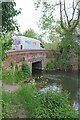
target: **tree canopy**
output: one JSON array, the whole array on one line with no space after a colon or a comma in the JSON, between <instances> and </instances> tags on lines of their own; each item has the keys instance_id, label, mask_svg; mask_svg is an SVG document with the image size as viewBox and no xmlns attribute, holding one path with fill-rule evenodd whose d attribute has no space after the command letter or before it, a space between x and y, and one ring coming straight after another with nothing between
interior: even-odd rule
<instances>
[{"instance_id":1,"label":"tree canopy","mask_svg":"<svg viewBox=\"0 0 80 120\"><path fill-rule=\"evenodd\" d=\"M33 29L30 29L26 30L23 34L24 36L37 39L37 34Z\"/></svg>"},{"instance_id":2,"label":"tree canopy","mask_svg":"<svg viewBox=\"0 0 80 120\"><path fill-rule=\"evenodd\" d=\"M16 3L14 2L2 2L2 32L7 32L5 33L17 30L19 30L18 25L16 21L15 19L14 21L14 17L20 14L21 12L20 8L19 10L15 9Z\"/></svg>"},{"instance_id":3,"label":"tree canopy","mask_svg":"<svg viewBox=\"0 0 80 120\"><path fill-rule=\"evenodd\" d=\"M1 37L2 43L2 59L3 61L6 57L5 50L9 50L11 48L12 42L12 36L15 30L18 30L19 32L19 27L16 20L13 18L21 13L21 12L20 8L18 11L15 7L16 7L16 3L14 2L2 2L2 32L1 36L3 37Z\"/></svg>"},{"instance_id":4,"label":"tree canopy","mask_svg":"<svg viewBox=\"0 0 80 120\"><path fill-rule=\"evenodd\" d=\"M50 1L45 1L41 2L41 1L42 0L37 0L37 2L35 2L36 8L40 7L40 4L42 3L41 8L42 13L42 17L40 19L39 24L42 30L45 30L43 31L49 33L47 34L52 34L56 32L58 33L55 28L58 28L56 27L61 26L61 30L62 29L67 33L73 33L75 29L79 23L80 13L80 9L78 7L79 2L75 3L74 0L73 0L72 4L71 2L69 6L68 6L66 1L64 0L65 1L60 0L56 2L54 1L48 0ZM55 11L58 9L60 10L57 12L59 14L57 15L56 16L60 16L56 18L55 16ZM61 33L60 32L59 30L59 33L60 34L63 34Z\"/></svg>"},{"instance_id":5,"label":"tree canopy","mask_svg":"<svg viewBox=\"0 0 80 120\"><path fill-rule=\"evenodd\" d=\"M78 2L74 2L74 0L69 2L70 4L65 0L60 0L56 2L51 0L45 1L37 0L37 2L35 2L36 8L40 7L42 12L42 17L40 18L39 25L42 30L43 30L43 35L44 33L46 37L47 35L47 38L51 40L53 45L53 50L54 48L54 41L56 42L58 38L59 42L57 45L58 48L56 49L60 50L59 59L57 59L61 61L57 61L58 64L58 62L63 65L64 64L66 70L66 67L67 63L71 63L69 62L73 60L69 60L74 58L74 57L71 56L76 56L75 58L77 58L78 48L77 34L75 33L77 33L77 29L75 28L77 28L79 24L80 14L80 10L78 6L78 5L80 1ZM56 11L57 9L57 13ZM56 16L55 14L56 12ZM58 16L57 14L58 12ZM70 64L69 65L70 67Z\"/></svg>"}]
</instances>

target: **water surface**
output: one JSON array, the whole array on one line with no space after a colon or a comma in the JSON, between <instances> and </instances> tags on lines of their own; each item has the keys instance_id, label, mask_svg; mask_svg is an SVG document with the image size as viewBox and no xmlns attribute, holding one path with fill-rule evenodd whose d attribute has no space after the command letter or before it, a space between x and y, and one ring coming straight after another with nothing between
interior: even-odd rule
<instances>
[{"instance_id":1,"label":"water surface","mask_svg":"<svg viewBox=\"0 0 80 120\"><path fill-rule=\"evenodd\" d=\"M69 71L68 72L62 71L46 71L48 72L44 71L34 70L33 73L33 77L36 78L37 78L36 81L39 85L41 85L42 88L46 88L45 87L47 88L51 86L54 88L58 87L58 88L62 86L63 91L64 90L67 90L70 94L70 100L72 105L76 110L80 109L80 72L78 71L73 71L75 72ZM41 84L39 83L43 83L43 85Z\"/></svg>"}]
</instances>

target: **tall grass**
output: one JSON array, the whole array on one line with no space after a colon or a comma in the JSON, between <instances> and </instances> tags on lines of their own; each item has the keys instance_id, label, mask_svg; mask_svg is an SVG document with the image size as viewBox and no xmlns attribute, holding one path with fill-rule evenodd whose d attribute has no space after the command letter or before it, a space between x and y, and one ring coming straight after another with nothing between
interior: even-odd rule
<instances>
[{"instance_id":1,"label":"tall grass","mask_svg":"<svg viewBox=\"0 0 80 120\"><path fill-rule=\"evenodd\" d=\"M31 74L30 70L27 64L23 64L22 63L21 68L18 68L14 70L13 68L7 69L9 70L3 69L2 72L2 80L3 82L9 84L7 83L11 84L14 83L18 83L19 81L24 80L24 79L29 77Z\"/></svg>"},{"instance_id":2,"label":"tall grass","mask_svg":"<svg viewBox=\"0 0 80 120\"><path fill-rule=\"evenodd\" d=\"M65 91L59 90L61 91L56 90L54 91L51 89L47 90L49 91L43 92L39 90L37 90L35 83L36 82L31 82L33 83L26 84L22 84L22 87L17 91L13 93L8 93L11 95L5 94L4 94L3 98L4 104L5 102L6 107L3 108L7 108L4 110L10 109L10 106L9 108L8 105L11 106L11 104L14 105L14 104L18 105L18 104L22 105L23 109L24 107L28 113L27 116L29 118L73 118L71 119L76 118L78 118L78 114L76 110L74 110L74 109L70 104L68 100L69 96L69 94ZM21 108L17 107L16 110L18 110Z\"/></svg>"}]
</instances>

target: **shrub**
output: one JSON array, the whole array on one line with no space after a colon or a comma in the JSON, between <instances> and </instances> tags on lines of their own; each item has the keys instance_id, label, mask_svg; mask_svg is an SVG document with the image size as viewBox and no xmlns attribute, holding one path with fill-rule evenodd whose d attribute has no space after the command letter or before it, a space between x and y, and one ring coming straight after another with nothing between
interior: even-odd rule
<instances>
[{"instance_id":1,"label":"shrub","mask_svg":"<svg viewBox=\"0 0 80 120\"><path fill-rule=\"evenodd\" d=\"M28 65L23 63L21 66L21 69L15 72L16 81L18 82L25 79L26 78L30 77L31 73Z\"/></svg>"},{"instance_id":2,"label":"shrub","mask_svg":"<svg viewBox=\"0 0 80 120\"><path fill-rule=\"evenodd\" d=\"M11 69L7 70L3 69L2 72L2 80L3 82L8 84L9 82L10 84L15 82L15 73L14 75Z\"/></svg>"},{"instance_id":3,"label":"shrub","mask_svg":"<svg viewBox=\"0 0 80 120\"><path fill-rule=\"evenodd\" d=\"M47 63L46 68L48 69L52 69L56 68L57 63L55 62L57 61L52 61L52 60L48 62Z\"/></svg>"},{"instance_id":4,"label":"shrub","mask_svg":"<svg viewBox=\"0 0 80 120\"><path fill-rule=\"evenodd\" d=\"M26 84L28 85L23 85L21 90L18 91L18 95L19 95L18 97L21 102L24 106L25 107L30 111L28 111L29 113L29 117L34 118L77 118L78 116L77 112L74 109L70 104L68 100L69 96L69 95L65 90L64 93L61 89L60 91L56 90L54 91L51 89L46 92L38 91L35 86L34 84Z\"/></svg>"},{"instance_id":5,"label":"shrub","mask_svg":"<svg viewBox=\"0 0 80 120\"><path fill-rule=\"evenodd\" d=\"M31 74L30 69L28 65L29 64L24 64L23 62L21 69L24 75L25 76L29 77Z\"/></svg>"},{"instance_id":6,"label":"shrub","mask_svg":"<svg viewBox=\"0 0 80 120\"><path fill-rule=\"evenodd\" d=\"M35 110L33 114L33 117L38 118L76 118L78 117L77 112L73 109L68 101L68 93L64 92L61 90L60 92L58 91L49 90L46 92L40 92L39 96L37 98L40 102L40 107L39 105L36 109L35 107Z\"/></svg>"},{"instance_id":7,"label":"shrub","mask_svg":"<svg viewBox=\"0 0 80 120\"><path fill-rule=\"evenodd\" d=\"M60 59L52 61L49 61L46 66L46 68L50 70L51 69L57 69L58 68L62 70L66 70L64 71L71 69L70 67L71 67L69 60L68 60L65 58L60 58Z\"/></svg>"},{"instance_id":8,"label":"shrub","mask_svg":"<svg viewBox=\"0 0 80 120\"><path fill-rule=\"evenodd\" d=\"M8 92L2 91L2 117L4 118L8 118L6 119L11 118L18 118L20 113L21 108L22 110L22 105L20 103L18 99L18 96L16 91L11 93L12 92Z\"/></svg>"},{"instance_id":9,"label":"shrub","mask_svg":"<svg viewBox=\"0 0 80 120\"><path fill-rule=\"evenodd\" d=\"M32 117L32 114L37 106L39 106L39 102L37 98L36 100L35 94L36 95L38 91L37 90L36 86L32 83L30 83L26 85L24 84L23 83L21 90L18 90L17 95L18 93L18 98L21 103L21 105L22 103L26 110L27 108L28 112L29 117Z\"/></svg>"},{"instance_id":10,"label":"shrub","mask_svg":"<svg viewBox=\"0 0 80 120\"><path fill-rule=\"evenodd\" d=\"M2 102L2 118L7 118L8 116L7 104L3 101Z\"/></svg>"},{"instance_id":11,"label":"shrub","mask_svg":"<svg viewBox=\"0 0 80 120\"><path fill-rule=\"evenodd\" d=\"M27 78L31 75L30 70L27 64L22 64L20 69L18 69L18 65L16 69L15 67L15 71L12 67L12 69L5 70L4 68L2 71L2 78L3 82L8 83L15 83L25 79L26 78Z\"/></svg>"},{"instance_id":12,"label":"shrub","mask_svg":"<svg viewBox=\"0 0 80 120\"><path fill-rule=\"evenodd\" d=\"M75 118L78 118L78 112L75 110L74 109L70 104L68 100L69 96L68 92L61 90L63 89L59 90L56 90L54 91L51 89L48 90L43 92L39 90L37 90L35 82L33 80L33 82L26 84L22 84L21 90L20 88L18 91L11 93L4 93L3 96L3 100L5 104L3 104L3 113L4 117L9 117L9 111L13 114L14 112L14 110L11 111L9 110L12 108L9 106L21 104L23 108L25 108L27 110L28 114L27 118L73 118L71 119ZM20 109L18 106L15 110L16 111L16 109Z\"/></svg>"}]
</instances>

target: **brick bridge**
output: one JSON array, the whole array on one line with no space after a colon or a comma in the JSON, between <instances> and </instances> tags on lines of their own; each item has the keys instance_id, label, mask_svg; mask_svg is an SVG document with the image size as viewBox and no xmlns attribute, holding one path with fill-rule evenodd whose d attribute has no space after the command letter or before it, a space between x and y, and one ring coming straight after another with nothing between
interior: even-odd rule
<instances>
[{"instance_id":1,"label":"brick bridge","mask_svg":"<svg viewBox=\"0 0 80 120\"><path fill-rule=\"evenodd\" d=\"M43 70L46 66L47 61L48 61L52 58L53 59L55 59L51 57L58 51L52 50L24 50L20 51L8 51L7 53L8 57L8 60L7 58L4 62L3 60L3 65L5 68L9 68L11 64L11 63L13 60L15 65L18 64L18 65L23 63L21 62L23 61L29 65L31 71L32 73L32 68L40 69Z\"/></svg>"}]
</instances>

